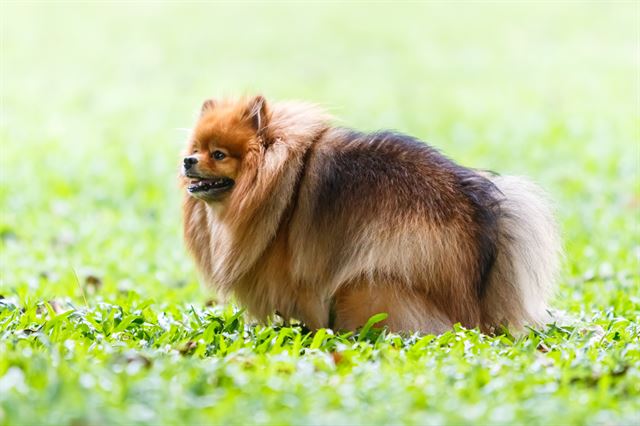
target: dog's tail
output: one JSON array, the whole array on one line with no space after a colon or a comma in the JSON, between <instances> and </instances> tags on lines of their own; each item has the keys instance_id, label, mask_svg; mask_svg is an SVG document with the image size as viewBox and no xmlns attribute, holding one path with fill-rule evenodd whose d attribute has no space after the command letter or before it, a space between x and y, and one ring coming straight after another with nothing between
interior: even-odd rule
<instances>
[{"instance_id":1,"label":"dog's tail","mask_svg":"<svg viewBox=\"0 0 640 426\"><path fill-rule=\"evenodd\" d=\"M482 302L483 323L487 325L508 324L512 329L520 330L526 325L538 326L544 324L550 319L547 310L547 300L551 296L558 271L561 257L561 245L558 231L549 202L540 188L526 179L510 176L492 176L490 178L502 194L498 223L499 231L497 255Z\"/></svg>"}]
</instances>

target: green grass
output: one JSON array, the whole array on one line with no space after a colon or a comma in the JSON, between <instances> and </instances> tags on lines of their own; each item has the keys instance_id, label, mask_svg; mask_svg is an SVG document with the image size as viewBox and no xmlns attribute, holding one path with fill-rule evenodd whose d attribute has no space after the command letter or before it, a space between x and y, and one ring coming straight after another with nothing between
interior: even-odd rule
<instances>
[{"instance_id":1,"label":"green grass","mask_svg":"<svg viewBox=\"0 0 640 426\"><path fill-rule=\"evenodd\" d=\"M71 425L215 423L250 424L461 424L629 424L640 421L640 213L638 7L632 3L461 3L454 7L441 4L340 4L70 3L2 3L0 201L0 424L67 424ZM204 97L258 92L275 99L303 98L325 105L346 124L361 129L393 128L422 137L462 164L531 177L547 189L556 204L567 254L553 306L568 317L560 324L520 336L485 336L474 330L457 329L440 336L399 336L376 330L337 336L325 330L312 335L299 327L257 326L233 306L217 306L215 296L202 287L180 241L179 191L175 182L178 151Z\"/></svg>"}]
</instances>

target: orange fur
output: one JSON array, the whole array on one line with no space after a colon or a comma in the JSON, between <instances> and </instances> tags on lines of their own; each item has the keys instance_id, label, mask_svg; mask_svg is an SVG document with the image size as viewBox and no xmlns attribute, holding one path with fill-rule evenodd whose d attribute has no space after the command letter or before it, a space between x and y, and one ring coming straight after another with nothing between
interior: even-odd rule
<instances>
[{"instance_id":1,"label":"orange fur","mask_svg":"<svg viewBox=\"0 0 640 426\"><path fill-rule=\"evenodd\" d=\"M502 210L499 192L488 178L454 164L430 148L402 135L386 134L365 135L333 127L330 117L316 107L300 103L267 103L262 96L237 100L206 101L185 153L198 161L190 171L201 177L233 179L233 187L213 193L189 194L190 178L180 177L185 193L183 205L185 242L205 280L225 295L231 294L256 317L264 319L277 312L284 317L300 319L312 328L327 327L353 329L361 325L372 315L382 310L390 315L385 324L393 330L442 332L456 322L489 330L503 323L520 327L526 322L539 323L541 316L530 312L523 294L539 294L544 306L544 292L535 288L547 285L555 270L532 276L525 265L517 270L511 261L521 261L506 231L518 233L519 220L508 222L510 211ZM537 242L533 250L547 250L556 256L553 222L545 217L534 223L550 236ZM225 159L214 159L212 152L223 151Z\"/></svg>"}]
</instances>

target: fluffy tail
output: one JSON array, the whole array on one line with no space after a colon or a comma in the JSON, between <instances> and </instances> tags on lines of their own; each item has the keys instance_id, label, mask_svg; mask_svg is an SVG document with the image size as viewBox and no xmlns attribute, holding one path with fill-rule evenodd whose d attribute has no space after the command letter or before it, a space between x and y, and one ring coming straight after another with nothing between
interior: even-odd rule
<instances>
[{"instance_id":1,"label":"fluffy tail","mask_svg":"<svg viewBox=\"0 0 640 426\"><path fill-rule=\"evenodd\" d=\"M540 326L549 321L547 302L552 293L559 267L561 255L561 246L557 227L548 201L540 188L527 180L519 177L505 176L494 176L490 178L503 194L499 224L498 253L482 304L483 324L493 326L507 323L512 329L520 330L526 325Z\"/></svg>"}]
</instances>

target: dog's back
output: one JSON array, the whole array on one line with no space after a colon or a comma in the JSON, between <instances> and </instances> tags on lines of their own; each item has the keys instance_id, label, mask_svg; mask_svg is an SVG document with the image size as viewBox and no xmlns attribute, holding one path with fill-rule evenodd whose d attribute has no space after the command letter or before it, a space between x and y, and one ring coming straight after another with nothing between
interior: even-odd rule
<instances>
[{"instance_id":1,"label":"dog's back","mask_svg":"<svg viewBox=\"0 0 640 426\"><path fill-rule=\"evenodd\" d=\"M558 244L557 235L549 209L536 188L525 181L508 177L490 178L455 164L427 145L410 137L387 132L367 134L335 129L330 131L314 146L300 190L300 202L291 226L294 277L330 292L337 327L352 328L377 312L389 312L388 326L395 329L442 330L457 322L469 327L478 326L488 329L506 323L519 327L526 323L542 322L547 295L557 266ZM527 210L532 217L522 215Z\"/></svg>"},{"instance_id":2,"label":"dog's back","mask_svg":"<svg viewBox=\"0 0 640 426\"><path fill-rule=\"evenodd\" d=\"M387 132L368 135L337 129L329 132L314 146L301 187L300 206L292 222L292 241L294 248L294 274L304 281L317 280L331 292L336 292L338 310L346 313L354 307L341 307L340 299L353 288L364 299L363 289L371 288L387 302L404 291L411 294L406 297L423 299L423 304L439 307L443 314L452 320L470 326L480 324L479 300L488 281L488 274L495 259L498 241L497 218L497 190L490 181L453 163L425 144L412 138ZM400 305L368 303L362 304L371 308L361 313L366 317L378 309L391 311L388 323L395 328L397 319L412 310ZM338 326L344 315L337 314ZM412 317L412 325L421 322Z\"/></svg>"}]
</instances>

